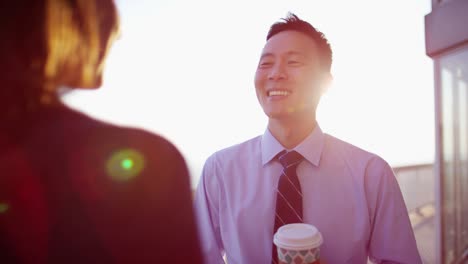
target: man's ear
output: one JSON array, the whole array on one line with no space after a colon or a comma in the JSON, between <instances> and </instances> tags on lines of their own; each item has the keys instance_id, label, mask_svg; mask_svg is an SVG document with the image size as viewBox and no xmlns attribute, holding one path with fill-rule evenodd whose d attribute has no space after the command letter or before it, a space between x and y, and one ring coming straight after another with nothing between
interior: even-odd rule
<instances>
[{"instance_id":1,"label":"man's ear","mask_svg":"<svg viewBox=\"0 0 468 264\"><path fill-rule=\"evenodd\" d=\"M322 83L321 85L322 89L321 93L322 95L325 94L332 85L333 81L333 77L331 73L329 72L322 74Z\"/></svg>"}]
</instances>

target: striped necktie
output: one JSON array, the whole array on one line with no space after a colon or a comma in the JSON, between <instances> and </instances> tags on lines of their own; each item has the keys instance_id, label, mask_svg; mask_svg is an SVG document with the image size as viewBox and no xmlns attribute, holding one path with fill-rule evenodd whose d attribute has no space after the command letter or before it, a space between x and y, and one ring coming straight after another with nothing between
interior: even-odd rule
<instances>
[{"instance_id":1,"label":"striped necktie","mask_svg":"<svg viewBox=\"0 0 468 264\"><path fill-rule=\"evenodd\" d=\"M283 170L278 183L276 203L276 208L275 221L273 233L274 233L283 225L293 223L303 223L302 212L302 192L299 180L296 171L296 169L300 162L304 159L302 155L295 151L285 152L287 151L283 151L278 154L278 159L283 166ZM277 263L277 256L276 247L273 243L272 263Z\"/></svg>"}]
</instances>

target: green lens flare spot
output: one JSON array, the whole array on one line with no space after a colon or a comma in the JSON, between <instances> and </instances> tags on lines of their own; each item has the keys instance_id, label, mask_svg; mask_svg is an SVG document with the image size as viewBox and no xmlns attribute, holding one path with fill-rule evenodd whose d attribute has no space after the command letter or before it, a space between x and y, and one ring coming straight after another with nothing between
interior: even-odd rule
<instances>
[{"instance_id":1,"label":"green lens flare spot","mask_svg":"<svg viewBox=\"0 0 468 264\"><path fill-rule=\"evenodd\" d=\"M127 159L122 160L121 165L121 167L125 170L131 170L133 167L134 163L132 159L127 158Z\"/></svg>"},{"instance_id":2,"label":"green lens flare spot","mask_svg":"<svg viewBox=\"0 0 468 264\"><path fill-rule=\"evenodd\" d=\"M132 149L122 149L118 150L111 154L107 161L106 166L106 170L108 175L113 179L117 181L127 181L137 176L141 173L145 166L145 159L143 155L138 150Z\"/></svg>"},{"instance_id":3,"label":"green lens flare spot","mask_svg":"<svg viewBox=\"0 0 468 264\"><path fill-rule=\"evenodd\" d=\"M0 202L0 214L6 213L7 212L9 208L9 204L4 202Z\"/></svg>"}]
</instances>

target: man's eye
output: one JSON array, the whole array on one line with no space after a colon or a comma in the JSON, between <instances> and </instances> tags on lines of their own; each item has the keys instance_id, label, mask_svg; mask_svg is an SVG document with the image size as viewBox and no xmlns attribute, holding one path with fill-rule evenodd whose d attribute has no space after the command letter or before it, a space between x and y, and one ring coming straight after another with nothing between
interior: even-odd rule
<instances>
[{"instance_id":1,"label":"man's eye","mask_svg":"<svg viewBox=\"0 0 468 264\"><path fill-rule=\"evenodd\" d=\"M290 60L292 61L288 61L288 64L291 65L298 65L301 63L298 61Z\"/></svg>"},{"instance_id":2,"label":"man's eye","mask_svg":"<svg viewBox=\"0 0 468 264\"><path fill-rule=\"evenodd\" d=\"M262 62L258 65L261 67L269 67L273 65L273 63L271 62Z\"/></svg>"}]
</instances>

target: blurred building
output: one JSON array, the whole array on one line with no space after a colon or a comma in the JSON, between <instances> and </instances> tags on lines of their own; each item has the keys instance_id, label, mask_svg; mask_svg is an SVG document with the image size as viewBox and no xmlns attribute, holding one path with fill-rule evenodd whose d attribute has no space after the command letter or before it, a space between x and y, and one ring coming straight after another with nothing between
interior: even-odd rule
<instances>
[{"instance_id":1,"label":"blurred building","mask_svg":"<svg viewBox=\"0 0 468 264\"><path fill-rule=\"evenodd\" d=\"M435 181L436 191L435 195L436 209L435 217L436 251L436 263L468 263L468 0L432 0L432 11L425 18L426 46L426 54L432 58L434 63L435 91L436 156L435 165Z\"/></svg>"}]
</instances>

